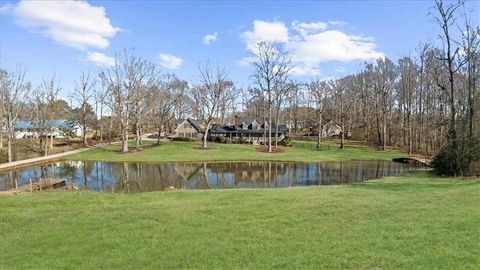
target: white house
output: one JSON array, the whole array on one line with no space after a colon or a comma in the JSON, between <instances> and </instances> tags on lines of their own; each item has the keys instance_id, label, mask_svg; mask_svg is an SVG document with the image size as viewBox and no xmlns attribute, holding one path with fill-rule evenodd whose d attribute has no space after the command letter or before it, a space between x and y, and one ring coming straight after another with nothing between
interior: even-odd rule
<instances>
[{"instance_id":1,"label":"white house","mask_svg":"<svg viewBox=\"0 0 480 270\"><path fill-rule=\"evenodd\" d=\"M20 120L15 123L15 138L38 137L39 133L40 126L46 130L46 135L51 136L58 138L73 137L79 137L83 135L82 126L78 122L70 120L62 119L57 119L59 120L47 121L41 124L29 121Z\"/></svg>"}]
</instances>

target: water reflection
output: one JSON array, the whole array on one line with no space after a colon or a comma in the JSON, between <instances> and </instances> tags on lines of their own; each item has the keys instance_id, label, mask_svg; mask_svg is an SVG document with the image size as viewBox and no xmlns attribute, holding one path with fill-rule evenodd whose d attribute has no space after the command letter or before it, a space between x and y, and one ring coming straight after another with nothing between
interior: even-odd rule
<instances>
[{"instance_id":1,"label":"water reflection","mask_svg":"<svg viewBox=\"0 0 480 270\"><path fill-rule=\"evenodd\" d=\"M68 185L75 185L81 189L118 192L157 191L173 188L182 189L242 188L258 188L340 184L353 183L414 170L419 167L411 165L387 161L353 161L310 163L280 162L241 162L219 163L165 163L161 164L89 161L64 161L15 170L0 174L0 190L6 190L14 187L16 179L19 185L40 179L57 178L65 179Z\"/></svg>"}]
</instances>

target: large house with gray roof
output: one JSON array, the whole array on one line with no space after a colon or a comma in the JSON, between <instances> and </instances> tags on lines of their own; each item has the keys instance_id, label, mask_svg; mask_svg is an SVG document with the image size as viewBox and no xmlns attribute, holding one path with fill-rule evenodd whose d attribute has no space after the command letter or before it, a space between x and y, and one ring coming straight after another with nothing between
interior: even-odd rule
<instances>
[{"instance_id":1,"label":"large house with gray roof","mask_svg":"<svg viewBox=\"0 0 480 270\"><path fill-rule=\"evenodd\" d=\"M218 125L213 125L209 133L210 136L224 136L229 138L233 140L242 140L254 144L264 144L268 138L268 134L269 127L268 122L263 120L262 118L246 117L241 117L235 116L235 125L226 125L222 126ZM281 142L288 132L288 129L284 126L279 126L278 137ZM275 138L276 127L272 122L272 138Z\"/></svg>"}]
</instances>

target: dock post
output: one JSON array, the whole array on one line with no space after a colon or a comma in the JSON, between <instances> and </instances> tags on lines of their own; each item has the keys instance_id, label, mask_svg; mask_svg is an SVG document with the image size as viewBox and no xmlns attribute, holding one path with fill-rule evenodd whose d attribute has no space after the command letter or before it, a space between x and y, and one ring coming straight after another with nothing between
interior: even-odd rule
<instances>
[{"instance_id":1,"label":"dock post","mask_svg":"<svg viewBox=\"0 0 480 270\"><path fill-rule=\"evenodd\" d=\"M18 195L18 183L16 178L15 180L15 185L16 195Z\"/></svg>"},{"instance_id":2,"label":"dock post","mask_svg":"<svg viewBox=\"0 0 480 270\"><path fill-rule=\"evenodd\" d=\"M32 185L32 180L30 177L29 181L30 185L30 192L32 193L33 192Z\"/></svg>"},{"instance_id":3,"label":"dock post","mask_svg":"<svg viewBox=\"0 0 480 270\"><path fill-rule=\"evenodd\" d=\"M53 189L53 185L52 178L50 178L50 189L52 190Z\"/></svg>"},{"instance_id":4,"label":"dock post","mask_svg":"<svg viewBox=\"0 0 480 270\"><path fill-rule=\"evenodd\" d=\"M40 191L42 191L42 184L41 179L38 180Z\"/></svg>"}]
</instances>

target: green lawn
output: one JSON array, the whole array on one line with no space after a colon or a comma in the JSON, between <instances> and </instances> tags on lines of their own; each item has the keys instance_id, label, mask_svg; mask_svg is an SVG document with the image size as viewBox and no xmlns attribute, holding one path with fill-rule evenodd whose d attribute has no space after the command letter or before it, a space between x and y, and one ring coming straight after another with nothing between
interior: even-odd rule
<instances>
[{"instance_id":1,"label":"green lawn","mask_svg":"<svg viewBox=\"0 0 480 270\"><path fill-rule=\"evenodd\" d=\"M255 150L255 146L247 144L232 144L208 143L213 149L207 151L193 149L201 144L198 142L162 142L161 145L157 145L153 142L145 142L143 151L128 153L125 154L119 153L120 144L111 145L72 155L65 157L65 159L76 160L128 161L149 162L192 161L245 161L249 160L290 161L299 161L303 162L312 161L355 160L390 160L395 157L405 156L405 153L398 151L380 151L376 149L359 144L347 143L346 149L339 149L337 141L328 140L324 142L321 152L315 149L316 142L310 141L295 141L293 147L286 147L282 153L263 153Z\"/></svg>"},{"instance_id":2,"label":"green lawn","mask_svg":"<svg viewBox=\"0 0 480 270\"><path fill-rule=\"evenodd\" d=\"M477 269L480 264L480 184L478 180L438 178L423 171L354 185L275 189L181 191L121 194L86 192L62 192L58 191L18 195L0 195L0 269L26 268L35 269L90 269L111 268L134 269L184 268L207 269L257 268L336 269L355 268L418 269Z\"/></svg>"}]
</instances>

